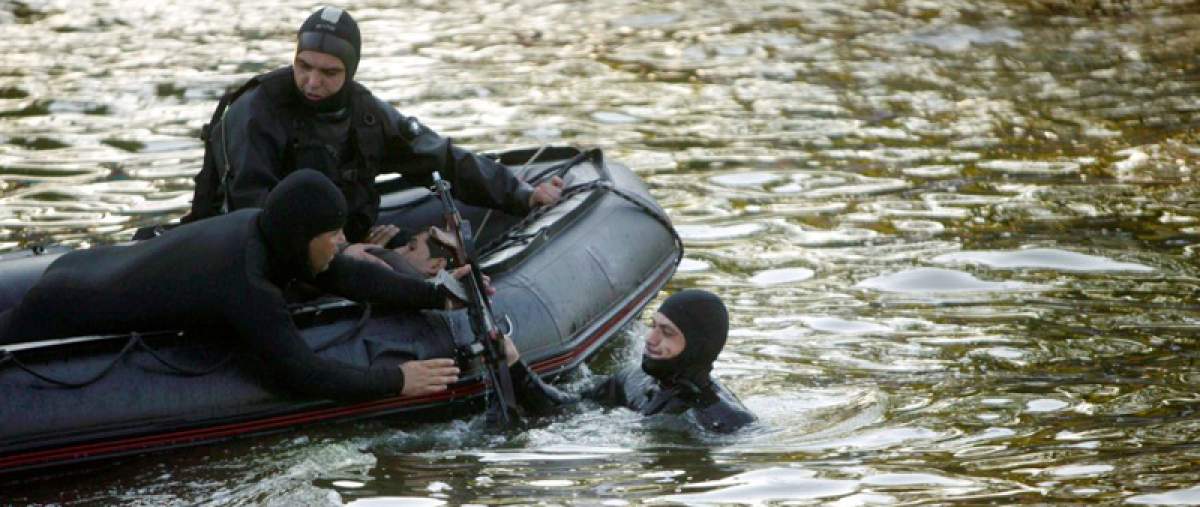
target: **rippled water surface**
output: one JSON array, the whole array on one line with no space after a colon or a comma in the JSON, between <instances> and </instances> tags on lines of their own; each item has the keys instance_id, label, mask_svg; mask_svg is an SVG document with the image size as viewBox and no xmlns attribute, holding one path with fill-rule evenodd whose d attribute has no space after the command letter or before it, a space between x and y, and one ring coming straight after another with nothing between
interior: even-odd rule
<instances>
[{"instance_id":1,"label":"rippled water surface","mask_svg":"<svg viewBox=\"0 0 1200 507\"><path fill-rule=\"evenodd\" d=\"M673 1L543 2L539 1L353 2L344 5L360 20L366 43L359 78L380 96L468 147L484 150L558 143L599 147L636 168L669 210L689 249L671 288L702 287L719 292L731 306L735 329L715 373L763 419L761 426L733 436L707 436L673 420L643 419L625 410L580 409L512 437L480 434L477 420L388 427L378 423L324 427L129 460L83 475L7 486L0 503L87 501L112 504L348 504L360 506L480 503L825 503L845 506L920 502L1200 504L1200 398L1195 336L1200 325L1197 253L1200 93L1200 5L1165 1ZM290 61L294 31L313 6L261 1L0 1L0 252L48 242L92 244L123 239L136 227L181 216L203 153L196 135L225 87ZM601 373L637 354L634 328L590 368Z\"/></svg>"}]
</instances>

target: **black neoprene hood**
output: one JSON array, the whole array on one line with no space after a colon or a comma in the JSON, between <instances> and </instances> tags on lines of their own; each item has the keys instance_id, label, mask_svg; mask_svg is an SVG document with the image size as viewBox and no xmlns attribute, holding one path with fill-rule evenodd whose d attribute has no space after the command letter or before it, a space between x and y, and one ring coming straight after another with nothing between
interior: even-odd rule
<instances>
[{"instance_id":1,"label":"black neoprene hood","mask_svg":"<svg viewBox=\"0 0 1200 507\"><path fill-rule=\"evenodd\" d=\"M265 239L273 259L298 276L306 277L311 275L308 262L308 244L315 236L343 228L347 215L347 204L340 190L323 174L311 169L300 169L288 175L269 193L258 218L258 227Z\"/></svg>"},{"instance_id":2,"label":"black neoprene hood","mask_svg":"<svg viewBox=\"0 0 1200 507\"><path fill-rule=\"evenodd\" d=\"M699 385L705 383L715 361L726 343L728 331L728 312L720 298L711 292L694 289L687 289L676 293L666 299L657 311L672 322L683 333L685 340L684 350L677 356L666 360L643 357L642 368L647 373L662 381L670 382L676 379L687 379Z\"/></svg>"},{"instance_id":3,"label":"black neoprene hood","mask_svg":"<svg viewBox=\"0 0 1200 507\"><path fill-rule=\"evenodd\" d=\"M298 31L297 52L308 50L329 54L339 58L346 67L347 81L354 78L361 55L361 35L356 22L349 13L339 8L327 6L319 9L307 18Z\"/></svg>"}]
</instances>

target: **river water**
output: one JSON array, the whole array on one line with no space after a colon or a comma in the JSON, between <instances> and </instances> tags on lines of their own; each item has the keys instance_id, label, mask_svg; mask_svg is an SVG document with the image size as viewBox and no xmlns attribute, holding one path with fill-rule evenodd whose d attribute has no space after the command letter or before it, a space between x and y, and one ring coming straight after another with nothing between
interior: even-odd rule
<instances>
[{"instance_id":1,"label":"river water","mask_svg":"<svg viewBox=\"0 0 1200 507\"><path fill-rule=\"evenodd\" d=\"M766 503L856 505L966 502L1156 504L1200 503L1200 371L1195 350L1200 321L1198 157L1200 8L1195 2L1026 0L1022 1L711 0L572 2L458 0L451 2L354 0L344 4L360 21L365 41L359 80L404 112L477 151L555 143L599 147L638 170L677 223L688 253L670 288L701 287L720 293L732 307L733 332L715 373L763 419L759 426L732 436L709 436L670 420L644 420L625 410L580 410L513 437L481 434L476 420L389 427L379 423L306 428L280 435L126 460L82 476L42 478L0 492L0 503L419 505L477 503ZM203 152L196 135L225 87L290 61L294 30L313 7L277 1L0 1L0 252L53 241L85 245L125 239L133 227L175 219L185 210ZM590 367L602 372L637 355L637 325Z\"/></svg>"}]
</instances>

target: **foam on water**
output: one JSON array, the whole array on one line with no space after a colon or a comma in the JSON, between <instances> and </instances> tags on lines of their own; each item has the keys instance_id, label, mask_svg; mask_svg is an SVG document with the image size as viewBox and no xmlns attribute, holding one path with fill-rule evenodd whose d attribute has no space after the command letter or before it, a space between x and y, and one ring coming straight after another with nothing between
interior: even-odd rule
<instances>
[{"instance_id":1,"label":"foam on water","mask_svg":"<svg viewBox=\"0 0 1200 507\"><path fill-rule=\"evenodd\" d=\"M1150 272L1155 269L1141 264L1116 261L1103 257L1049 248L1032 248L1012 251L968 251L945 254L933 258L932 262L942 264L979 264L998 269L1018 269L1022 268L1047 269L1074 272L1115 272L1119 271Z\"/></svg>"},{"instance_id":2,"label":"foam on water","mask_svg":"<svg viewBox=\"0 0 1200 507\"><path fill-rule=\"evenodd\" d=\"M691 490L706 488L714 488L703 492L661 496L653 499L654 502L663 502L693 504L702 503L757 504L767 502L778 502L792 500L809 500L824 499L844 496L856 492L859 486L857 481L851 480L823 479L812 478L814 474L810 471L787 468L768 468L735 475L721 480L688 484L684 487Z\"/></svg>"},{"instance_id":3,"label":"foam on water","mask_svg":"<svg viewBox=\"0 0 1200 507\"><path fill-rule=\"evenodd\" d=\"M885 334L890 333L894 330L887 326L870 322L846 320L834 317L821 317L814 316L810 317L801 317L801 321L804 325L817 331L839 334Z\"/></svg>"},{"instance_id":4,"label":"foam on water","mask_svg":"<svg viewBox=\"0 0 1200 507\"><path fill-rule=\"evenodd\" d=\"M858 283L855 287L888 292L913 293L993 292L1017 290L1033 290L1040 289L1037 285L1014 281L994 282L981 280L965 272L938 268L918 268L910 270L866 279Z\"/></svg>"},{"instance_id":5,"label":"foam on water","mask_svg":"<svg viewBox=\"0 0 1200 507\"><path fill-rule=\"evenodd\" d=\"M1055 477L1081 477L1105 475L1115 470L1114 465L1102 464L1093 464L1091 465L1066 465L1054 467L1045 470L1045 473Z\"/></svg>"},{"instance_id":6,"label":"foam on water","mask_svg":"<svg viewBox=\"0 0 1200 507\"><path fill-rule=\"evenodd\" d=\"M1063 410L1069 407L1069 403L1061 400L1053 399L1036 399L1028 401L1025 405L1025 410L1030 413L1049 412L1054 412Z\"/></svg>"},{"instance_id":7,"label":"foam on water","mask_svg":"<svg viewBox=\"0 0 1200 507\"><path fill-rule=\"evenodd\" d=\"M719 185L731 187L758 187L784 179L782 175L760 172L747 172L743 173L724 174L711 177L709 181Z\"/></svg>"},{"instance_id":8,"label":"foam on water","mask_svg":"<svg viewBox=\"0 0 1200 507\"><path fill-rule=\"evenodd\" d=\"M344 504L347 507L434 507L448 504L444 501L430 498L391 496L376 496L378 497L362 498L353 500Z\"/></svg>"},{"instance_id":9,"label":"foam on water","mask_svg":"<svg viewBox=\"0 0 1200 507\"><path fill-rule=\"evenodd\" d=\"M812 269L804 268L781 268L761 271L750 277L749 282L754 285L761 286L769 286L783 284L793 283L807 280L812 278L815 273Z\"/></svg>"},{"instance_id":10,"label":"foam on water","mask_svg":"<svg viewBox=\"0 0 1200 507\"><path fill-rule=\"evenodd\" d=\"M1021 45L1022 33L1014 28L1002 26L981 29L971 26L959 24L952 24L925 31L912 37L915 42L933 47L945 52L963 52L975 45L1003 44L1015 47Z\"/></svg>"},{"instance_id":11,"label":"foam on water","mask_svg":"<svg viewBox=\"0 0 1200 507\"><path fill-rule=\"evenodd\" d=\"M1136 495L1125 500L1126 503L1138 505L1195 505L1200 504L1200 486L1195 487L1171 490L1160 493Z\"/></svg>"},{"instance_id":12,"label":"foam on water","mask_svg":"<svg viewBox=\"0 0 1200 507\"><path fill-rule=\"evenodd\" d=\"M1080 169L1080 163L1067 161L1059 162L1010 160L989 160L979 162L975 165L980 168L1008 174L1021 175L1065 175L1078 173Z\"/></svg>"},{"instance_id":13,"label":"foam on water","mask_svg":"<svg viewBox=\"0 0 1200 507\"><path fill-rule=\"evenodd\" d=\"M676 228L680 236L686 240L705 241L713 241L737 239L756 234L764 230L766 226L760 223L752 222L746 222L729 225L678 225Z\"/></svg>"}]
</instances>

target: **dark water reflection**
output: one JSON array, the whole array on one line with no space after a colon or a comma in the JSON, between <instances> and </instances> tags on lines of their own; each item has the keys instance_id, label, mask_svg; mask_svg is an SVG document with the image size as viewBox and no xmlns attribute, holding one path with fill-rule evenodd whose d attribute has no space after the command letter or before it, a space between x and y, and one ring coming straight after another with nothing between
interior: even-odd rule
<instances>
[{"instance_id":1,"label":"dark water reflection","mask_svg":"<svg viewBox=\"0 0 1200 507\"><path fill-rule=\"evenodd\" d=\"M555 143L601 146L642 173L679 226L689 253L672 287L700 286L722 293L733 310L736 328L716 373L764 419L763 426L729 438L698 434L676 421L642 420L627 411L590 409L567 415L512 439L478 434L476 421L388 428L376 423L327 428L131 460L82 478L44 480L4 493L3 499L127 503L426 505L432 503L825 503L851 505L923 502L1200 504L1196 365L1198 193L1192 174L1198 164L1200 7L1193 2L925 1L517 2L415 2L405 9L368 1L345 4L363 24L366 54L359 76L377 94L469 147L487 149ZM0 0L0 34L7 43L0 65L0 251L43 242L90 244L125 239L133 227L176 218L186 207L202 151L195 136L224 87L289 61L293 31L310 7L269 2L17 2ZM593 367L602 370L637 353L627 342Z\"/></svg>"}]
</instances>

